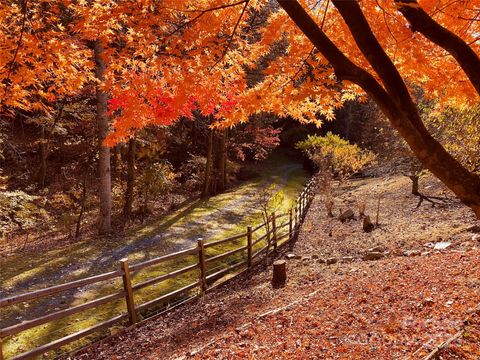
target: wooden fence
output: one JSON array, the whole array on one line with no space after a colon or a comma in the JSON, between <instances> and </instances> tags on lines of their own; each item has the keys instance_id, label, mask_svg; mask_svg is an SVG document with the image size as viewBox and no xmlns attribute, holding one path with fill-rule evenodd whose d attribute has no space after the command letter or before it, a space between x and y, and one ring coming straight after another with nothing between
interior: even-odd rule
<instances>
[{"instance_id":1,"label":"wooden fence","mask_svg":"<svg viewBox=\"0 0 480 360\"><path fill-rule=\"evenodd\" d=\"M268 256L271 251L295 238L306 211L313 197L313 180L310 180L298 197L289 212L280 214L272 213L267 221L255 227L248 226L245 232L225 239L208 242L198 240L197 246L135 264L129 264L128 259L121 259L118 270L22 294L0 299L0 309L14 305L44 298L88 285L99 283L114 279L122 279L122 288L111 294L81 304L56 311L0 329L0 360L4 360L2 345L7 339L20 333L41 325L54 322L77 313L124 298L126 308L125 312L95 325L17 355L9 359L29 359L60 348L65 345L118 324L125 323L129 326L138 322L138 314L159 305L164 305L182 296L200 296L228 274L237 271L241 268L247 269L259 262L259 258ZM197 269L198 275L195 281L149 301L139 304L135 304L134 293L139 290L178 276ZM132 285L132 274L153 266L161 264L173 259L179 259L193 256L197 259L188 266ZM213 256L207 256L207 249L230 242L237 243L244 240L245 245ZM239 260L218 270L210 265L233 256ZM258 232L263 233L254 240L254 235ZM193 289L199 290L195 295L191 295Z\"/></svg>"}]
</instances>

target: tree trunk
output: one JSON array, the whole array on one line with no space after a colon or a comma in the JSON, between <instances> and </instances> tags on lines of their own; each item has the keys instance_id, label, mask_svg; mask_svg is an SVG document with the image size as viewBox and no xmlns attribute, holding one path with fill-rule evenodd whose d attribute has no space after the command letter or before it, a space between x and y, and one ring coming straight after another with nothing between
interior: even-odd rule
<instances>
[{"instance_id":1,"label":"tree trunk","mask_svg":"<svg viewBox=\"0 0 480 360\"><path fill-rule=\"evenodd\" d=\"M84 212L85 208L87 191L87 179L88 169L85 169L82 187L82 194L80 200L80 210L79 214L77 218L75 235L75 239L77 239L80 237L81 225Z\"/></svg>"},{"instance_id":2,"label":"tree trunk","mask_svg":"<svg viewBox=\"0 0 480 360\"><path fill-rule=\"evenodd\" d=\"M120 155L120 144L116 144L112 149L111 160L111 169L112 175L114 178L117 174L118 167Z\"/></svg>"},{"instance_id":3,"label":"tree trunk","mask_svg":"<svg viewBox=\"0 0 480 360\"><path fill-rule=\"evenodd\" d=\"M420 195L419 190L419 175L417 174L413 174L415 175L410 175L409 178L411 179L412 183L411 193L414 195L418 196Z\"/></svg>"},{"instance_id":4,"label":"tree trunk","mask_svg":"<svg viewBox=\"0 0 480 360\"><path fill-rule=\"evenodd\" d=\"M132 211L132 207L134 195L135 171L136 144L135 138L131 138L129 141L128 151L127 158L127 185L125 195L125 201L123 211L123 217L130 217Z\"/></svg>"},{"instance_id":5,"label":"tree trunk","mask_svg":"<svg viewBox=\"0 0 480 360\"><path fill-rule=\"evenodd\" d=\"M337 79L341 81L350 81L360 86L377 103L392 125L406 141L414 154L424 166L428 169L456 194L459 199L473 210L480 219L480 178L475 174L471 173L447 152L439 142L434 139L425 127L401 77L391 60L387 56L370 29L361 9L356 1L350 1L332 0L349 28L359 48L382 80L385 90L370 73L351 62L324 33L298 2L289 0L277 0L296 24L327 59L334 69Z\"/></svg>"},{"instance_id":6,"label":"tree trunk","mask_svg":"<svg viewBox=\"0 0 480 360\"><path fill-rule=\"evenodd\" d=\"M226 169L227 156L226 149L226 143L227 139L228 129L224 129L221 134L219 154L219 177L218 182L219 180L219 187L218 185L219 191L223 192L226 188L226 182L227 178Z\"/></svg>"},{"instance_id":7,"label":"tree trunk","mask_svg":"<svg viewBox=\"0 0 480 360\"><path fill-rule=\"evenodd\" d=\"M45 186L47 166L47 162L46 162L48 154L47 142L45 134L45 129L43 125L41 128L41 137L39 141L39 167L36 174L36 179L37 183L40 188L44 188Z\"/></svg>"},{"instance_id":8,"label":"tree trunk","mask_svg":"<svg viewBox=\"0 0 480 360\"><path fill-rule=\"evenodd\" d=\"M202 198L207 198L209 197L211 193L210 193L212 165L213 149L213 130L209 129L208 132L207 150L206 159L205 173L204 180L202 195Z\"/></svg>"},{"instance_id":9,"label":"tree trunk","mask_svg":"<svg viewBox=\"0 0 480 360\"><path fill-rule=\"evenodd\" d=\"M99 178L98 191L100 206L100 213L98 225L100 234L111 233L111 208L112 204L111 193L111 179L110 156L110 148L103 144L108 133L109 125L107 114L107 95L97 84L96 93L96 115L98 131L98 147L99 151L98 168L98 176ZM105 65L103 58L102 58L104 50L100 41L96 39L94 46L94 58L96 66L96 77L100 82L104 81Z\"/></svg>"}]
</instances>

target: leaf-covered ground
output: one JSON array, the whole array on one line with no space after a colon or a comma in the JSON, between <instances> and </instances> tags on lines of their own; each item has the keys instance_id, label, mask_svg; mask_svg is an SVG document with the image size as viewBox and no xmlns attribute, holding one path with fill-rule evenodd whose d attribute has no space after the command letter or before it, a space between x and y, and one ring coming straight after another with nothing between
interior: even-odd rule
<instances>
[{"instance_id":1,"label":"leaf-covered ground","mask_svg":"<svg viewBox=\"0 0 480 360\"><path fill-rule=\"evenodd\" d=\"M465 326L464 321L469 315L471 324L478 324L478 313L470 313L480 301L480 253L474 218L466 209L455 201L433 208L423 205L417 209L418 198L408 195L408 181L402 178L355 181L352 186L340 189L336 209L355 208L356 203L367 200L367 213L376 212L377 197L381 196L380 227L368 234L362 233L360 220L343 223L327 217L319 197L314 200L293 250L301 259L288 260L288 284L284 289L272 290L270 283L271 271L258 268L208 293L200 300L180 307L118 334L75 355L75 359L174 359L178 358L219 359L251 358L260 359L379 359L422 358ZM474 340L478 333L478 326L473 328L455 343L458 349L453 358L444 350L443 359L478 359L480 354ZM362 257L369 247L379 247L384 257L376 261L362 261ZM442 239L452 243L445 251L432 250L430 243ZM444 190L431 180L427 192L437 195ZM404 250L418 250L422 255L412 257L403 255ZM324 263L325 258L335 259L336 263L329 265Z\"/></svg>"}]
</instances>

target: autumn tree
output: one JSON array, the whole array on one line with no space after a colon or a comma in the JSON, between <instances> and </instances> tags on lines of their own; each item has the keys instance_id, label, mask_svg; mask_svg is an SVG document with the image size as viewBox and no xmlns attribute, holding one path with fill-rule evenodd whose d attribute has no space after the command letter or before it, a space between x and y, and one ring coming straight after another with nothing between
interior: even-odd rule
<instances>
[{"instance_id":1,"label":"autumn tree","mask_svg":"<svg viewBox=\"0 0 480 360\"><path fill-rule=\"evenodd\" d=\"M116 58L106 70L104 86L117 99L130 92L131 98L118 106L119 115L114 121L115 133L107 140L111 143L128 139L136 130L149 124L168 123L196 108L208 115L214 113L216 121L226 127L247 121L253 113L268 112L306 122L320 123L325 119L332 119L335 107L341 106L344 101L367 95L373 99L419 160L480 217L480 180L448 152L428 130L421 118L409 84L419 83L430 96L453 106L478 101L480 65L478 55L478 0L455 2L424 0L380 0L373 2L334 0L273 1L261 0L184 0L144 1L136 3L111 1L73 2L49 0L43 4L61 4L77 14L79 20L72 29L90 38L109 34L110 44L117 38L121 46L107 46L106 56ZM50 95L48 82L39 76L51 78L55 84L62 84L44 65L54 57L61 57L58 62L78 71L62 49L66 32L50 30L40 34L57 46L48 54L34 42L34 33L23 32L26 36L21 42L36 50L41 56L22 51L15 55L25 13L20 1L13 11L4 6L1 15L15 25L12 29L2 29L8 42L5 57L10 59L4 66L13 70L2 73L3 90L14 90L14 98L3 102L2 108L41 106L32 94L41 90ZM220 109L218 105L226 101L233 91L237 104L229 109ZM22 63L38 66L38 75L30 66L14 67L22 56ZM248 81L247 77L254 69L258 75L255 81ZM74 59L83 47L70 47ZM86 82L77 75L71 73L71 78L81 83ZM56 12L52 12L47 20L55 21ZM82 57L78 63L89 66ZM67 84L75 83L67 77ZM68 88L58 86L67 93ZM66 77L59 71L59 78Z\"/></svg>"},{"instance_id":2,"label":"autumn tree","mask_svg":"<svg viewBox=\"0 0 480 360\"><path fill-rule=\"evenodd\" d=\"M417 108L399 70L375 35L365 14L375 9L362 9L356 1L331 0L343 21L344 33L348 32L352 37L357 49L368 63L365 67L358 66L333 42L301 4L295 1L278 0L280 4L296 24L315 46L328 60L335 72L337 80L351 82L359 86L375 101L421 162L449 187L454 193L480 217L480 178L475 174L470 172L455 159L428 131L422 121ZM480 70L480 61L474 50L461 38L448 30L426 13L415 0L395 1L395 5L411 24L411 30L420 32L428 39L444 49L456 59L478 93L478 70ZM421 38L423 48L429 45ZM392 13L392 4L385 3L385 7L390 7ZM379 6L378 10L387 11Z\"/></svg>"}]
</instances>

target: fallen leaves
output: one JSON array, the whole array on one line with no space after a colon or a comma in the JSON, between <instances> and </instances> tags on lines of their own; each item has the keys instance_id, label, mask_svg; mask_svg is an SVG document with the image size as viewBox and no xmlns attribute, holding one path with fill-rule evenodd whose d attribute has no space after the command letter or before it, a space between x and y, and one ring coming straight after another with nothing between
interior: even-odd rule
<instances>
[{"instance_id":1,"label":"fallen leaves","mask_svg":"<svg viewBox=\"0 0 480 360\"><path fill-rule=\"evenodd\" d=\"M180 308L127 332L121 339L115 337L73 357L79 359L109 359L115 356L119 359L143 358L148 359L319 359L396 359L410 357L420 359L458 332L470 311L480 302L480 284L477 277L480 272L480 249L470 248L466 251L446 250L425 256L393 256L374 261L339 262L328 265L313 260L315 255L331 246L339 248L338 239L330 237L317 225L308 231L302 230L294 250L302 259L292 259L287 262L288 280L286 288L274 291L270 285L271 273L260 268L245 274L208 294L200 301ZM480 353L477 346L480 324L477 316L465 330L466 335L452 344L453 348L444 351L443 359L476 359ZM397 196L393 190L391 199L384 201L384 208L396 216L396 222L409 221L403 207L395 210ZM318 199L314 201L305 221L317 224L323 222L324 211ZM453 223L463 210L457 207L440 210L449 212ZM410 221L420 237L426 236L420 231L421 221ZM389 235L393 242L401 242L402 232ZM354 250L357 243L347 241L344 245L346 251ZM361 226L354 230L352 236L363 234ZM448 232L447 220L442 220L442 229ZM380 245L367 243L362 246L366 248ZM388 245L388 233L382 235ZM446 233L438 234L445 238Z\"/></svg>"}]
</instances>

